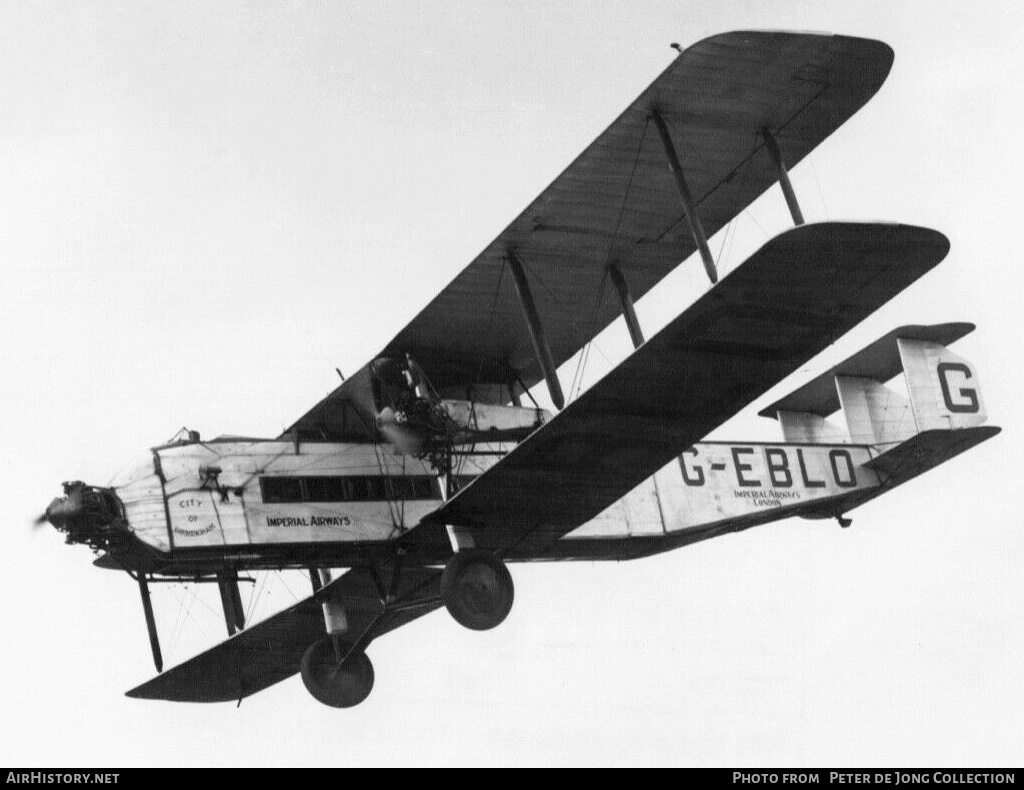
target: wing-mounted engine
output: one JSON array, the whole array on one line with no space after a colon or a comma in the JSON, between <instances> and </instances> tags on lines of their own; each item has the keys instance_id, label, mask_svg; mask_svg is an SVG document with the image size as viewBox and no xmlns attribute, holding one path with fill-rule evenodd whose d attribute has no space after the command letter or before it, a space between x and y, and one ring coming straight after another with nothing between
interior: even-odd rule
<instances>
[{"instance_id":1,"label":"wing-mounted engine","mask_svg":"<svg viewBox=\"0 0 1024 790\"><path fill-rule=\"evenodd\" d=\"M406 454L436 459L453 447L476 443L519 442L550 419L551 415L544 409L490 404L439 397L422 370L410 356L401 357L379 358L370 364L376 428L385 439L397 449Z\"/></svg>"},{"instance_id":2,"label":"wing-mounted engine","mask_svg":"<svg viewBox=\"0 0 1024 790\"><path fill-rule=\"evenodd\" d=\"M280 438L297 442L350 442L363 443L384 440L401 453L415 456L437 458L449 449L462 445L477 443L519 442L552 417L546 410L441 397L424 372L409 354L379 357L356 372L282 434Z\"/></svg>"}]
</instances>

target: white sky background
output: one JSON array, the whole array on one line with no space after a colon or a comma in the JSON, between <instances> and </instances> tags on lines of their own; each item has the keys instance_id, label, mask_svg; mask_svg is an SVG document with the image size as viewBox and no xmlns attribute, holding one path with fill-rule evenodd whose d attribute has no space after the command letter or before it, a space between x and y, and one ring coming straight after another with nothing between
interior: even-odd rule
<instances>
[{"instance_id":1,"label":"white sky background","mask_svg":"<svg viewBox=\"0 0 1024 790\"><path fill-rule=\"evenodd\" d=\"M1019 508L1023 199L1021 5L1007 3L858 3L844 2L483 3L5 3L0 6L0 353L6 450L0 462L7 539L1 562L0 763L29 765L383 764L412 763L811 765L1019 765L1024 754L1024 545ZM86 549L66 547L49 527L32 538L27 525L70 478L102 483L127 461L187 425L204 433L275 434L336 385L334 367L355 371L463 267L671 61L670 44L739 28L821 30L880 38L897 52L893 72L878 96L792 173L808 219L887 219L940 228L954 245L947 261L715 436L773 440L778 426L755 416L756 409L899 324L970 320L980 327L955 349L977 365L998 438L855 512L852 530L830 523L789 520L636 563L514 566L517 601L509 620L494 632L471 634L438 612L371 645L378 683L366 704L345 712L322 707L293 678L234 707L130 701L122 693L153 673L136 586L124 575L92 569ZM721 267L728 271L789 222L777 187L737 221ZM691 260L639 305L649 334L706 288L699 261ZM223 624L199 602L169 658L172 664L223 637ZM170 648L183 591L159 588L154 596L166 650ZM620 327L601 338L588 370L591 380L627 350ZM292 600L278 585L266 606L276 609Z\"/></svg>"}]
</instances>

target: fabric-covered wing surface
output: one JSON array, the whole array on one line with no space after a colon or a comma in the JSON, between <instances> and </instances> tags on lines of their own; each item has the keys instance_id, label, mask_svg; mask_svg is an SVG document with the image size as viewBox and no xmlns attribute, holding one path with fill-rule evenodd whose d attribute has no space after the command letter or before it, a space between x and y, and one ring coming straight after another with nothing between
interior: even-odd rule
<instances>
[{"instance_id":1,"label":"fabric-covered wing surface","mask_svg":"<svg viewBox=\"0 0 1024 790\"><path fill-rule=\"evenodd\" d=\"M543 551L546 545L589 520L789 374L941 261L948 251L948 240L936 231L894 224L825 223L799 226L771 240L641 348L426 520L401 539L413 543L435 543L444 540L443 523L472 526L475 545L498 551Z\"/></svg>"},{"instance_id":2,"label":"fabric-covered wing surface","mask_svg":"<svg viewBox=\"0 0 1024 790\"><path fill-rule=\"evenodd\" d=\"M308 646L324 635L324 619L318 596L328 595L344 602L352 639L356 638L372 625L374 636L379 636L434 610L439 603L392 613L378 620L382 607L377 586L370 571L356 567L323 589L317 597L310 597L246 629L227 640L127 692L129 697L191 702L213 702L237 700L258 692L297 673L302 656ZM439 595L440 571L427 568L409 568L402 569L396 602L435 598ZM382 571L384 584L389 583L386 566Z\"/></svg>"},{"instance_id":3,"label":"fabric-covered wing surface","mask_svg":"<svg viewBox=\"0 0 1024 790\"><path fill-rule=\"evenodd\" d=\"M509 378L517 374L528 387L542 380L505 258L512 247L526 272L555 364L559 366L620 314L620 305L606 279L608 263L615 262L627 280L634 298L639 298L695 250L663 148L649 114L657 107L669 127L704 228L710 237L778 179L760 130L770 126L788 167L794 166L870 99L883 83L892 64L892 50L882 42L852 37L796 33L740 31L713 36L688 48L387 346L383 354L412 354L442 394L463 399L471 386L478 401L506 402ZM347 381L291 427L306 435L337 434L339 420L331 416L349 398Z\"/></svg>"},{"instance_id":4,"label":"fabric-covered wing surface","mask_svg":"<svg viewBox=\"0 0 1024 790\"><path fill-rule=\"evenodd\" d=\"M877 92L892 63L892 50L880 42L839 36L736 31L709 38L688 48L531 204L387 346L386 353L411 353L440 390L459 390L482 381L507 383L509 367L530 387L542 379L506 262L507 249L514 248L528 275L554 361L560 365L621 313L611 286L605 287L606 266L614 260L625 276L637 299L695 250L660 139L648 115L657 107L670 129L702 222L710 237L778 179L760 133L770 126L791 168Z\"/></svg>"}]
</instances>

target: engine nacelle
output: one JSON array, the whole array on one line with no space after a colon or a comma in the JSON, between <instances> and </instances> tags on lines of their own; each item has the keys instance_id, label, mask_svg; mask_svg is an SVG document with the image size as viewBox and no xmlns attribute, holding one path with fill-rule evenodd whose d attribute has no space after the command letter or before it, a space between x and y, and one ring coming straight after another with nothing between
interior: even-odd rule
<instances>
[{"instance_id":1,"label":"engine nacelle","mask_svg":"<svg viewBox=\"0 0 1024 790\"><path fill-rule=\"evenodd\" d=\"M433 390L422 371L411 358L381 358L371 364L376 428L400 452L416 456L427 454L440 447L483 442L520 441L549 420L552 415L544 409L480 403L474 401L442 398Z\"/></svg>"},{"instance_id":2,"label":"engine nacelle","mask_svg":"<svg viewBox=\"0 0 1024 790\"><path fill-rule=\"evenodd\" d=\"M83 543L98 549L105 549L124 540L128 535L125 525L124 507L117 495L109 489L87 485L79 480L62 484L66 496L54 499L46 509L45 518L58 530L66 534L67 543Z\"/></svg>"}]
</instances>

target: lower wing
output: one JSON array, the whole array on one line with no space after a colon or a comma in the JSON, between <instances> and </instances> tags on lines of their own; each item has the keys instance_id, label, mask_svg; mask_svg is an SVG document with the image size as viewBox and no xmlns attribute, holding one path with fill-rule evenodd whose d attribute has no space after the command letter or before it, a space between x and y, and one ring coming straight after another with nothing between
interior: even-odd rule
<instances>
[{"instance_id":1,"label":"lower wing","mask_svg":"<svg viewBox=\"0 0 1024 790\"><path fill-rule=\"evenodd\" d=\"M875 223L820 223L795 227L771 240L604 378L401 539L410 544L446 544L445 524L470 527L475 546L499 552L534 546L538 551L592 518L798 368L940 262L949 250L948 240L937 231L906 225Z\"/></svg>"}]
</instances>

